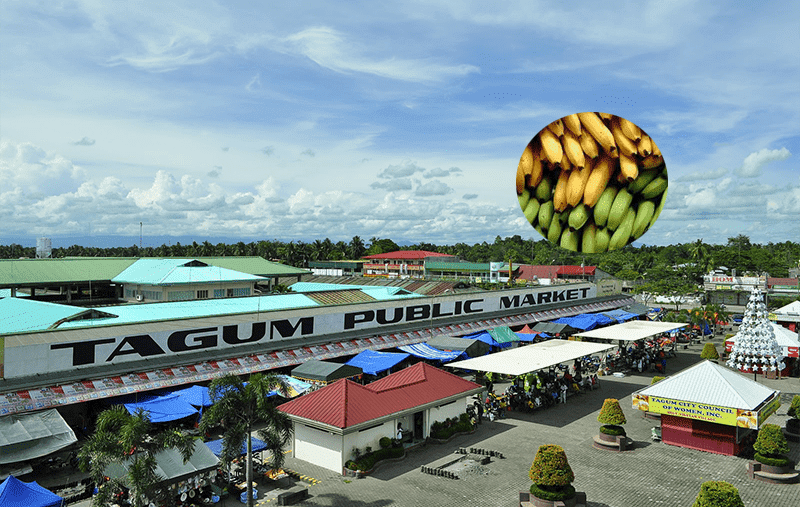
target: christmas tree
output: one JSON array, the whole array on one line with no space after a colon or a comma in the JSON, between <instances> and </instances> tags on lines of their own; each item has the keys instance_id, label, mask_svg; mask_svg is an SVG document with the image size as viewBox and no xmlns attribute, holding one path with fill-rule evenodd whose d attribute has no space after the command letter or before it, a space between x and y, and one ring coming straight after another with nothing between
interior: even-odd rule
<instances>
[{"instance_id":1,"label":"christmas tree","mask_svg":"<svg viewBox=\"0 0 800 507\"><path fill-rule=\"evenodd\" d=\"M728 363L729 367L745 371L749 370L755 373L780 370L784 370L783 356L770 322L762 294L758 289L754 288L749 299L742 322L736 335Z\"/></svg>"}]
</instances>

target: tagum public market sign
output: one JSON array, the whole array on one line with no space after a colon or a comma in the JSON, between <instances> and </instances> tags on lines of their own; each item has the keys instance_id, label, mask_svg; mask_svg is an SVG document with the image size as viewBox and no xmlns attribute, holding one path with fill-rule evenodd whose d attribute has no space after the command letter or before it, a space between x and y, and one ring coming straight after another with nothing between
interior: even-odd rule
<instances>
[{"instance_id":1,"label":"tagum public market sign","mask_svg":"<svg viewBox=\"0 0 800 507\"><path fill-rule=\"evenodd\" d=\"M765 422L767 418L775 412L780 405L780 397L776 396L757 411L740 409L687 401L671 399L653 396L633 394L633 408L649 412L711 422L712 423L751 429L757 429Z\"/></svg>"}]
</instances>

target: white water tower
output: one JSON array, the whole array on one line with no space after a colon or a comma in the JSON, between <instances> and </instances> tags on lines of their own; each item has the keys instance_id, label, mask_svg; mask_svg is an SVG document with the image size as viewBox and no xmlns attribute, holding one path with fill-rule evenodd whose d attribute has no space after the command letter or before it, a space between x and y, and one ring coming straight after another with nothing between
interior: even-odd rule
<instances>
[{"instance_id":1,"label":"white water tower","mask_svg":"<svg viewBox=\"0 0 800 507\"><path fill-rule=\"evenodd\" d=\"M36 255L36 259L46 258L50 258L52 253L51 238L39 237L41 238L37 238Z\"/></svg>"}]
</instances>

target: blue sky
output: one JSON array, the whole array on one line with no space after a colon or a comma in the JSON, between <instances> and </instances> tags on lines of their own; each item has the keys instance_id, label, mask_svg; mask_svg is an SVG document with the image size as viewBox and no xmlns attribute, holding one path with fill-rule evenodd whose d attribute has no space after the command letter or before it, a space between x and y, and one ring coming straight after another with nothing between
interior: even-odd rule
<instances>
[{"instance_id":1,"label":"blue sky","mask_svg":"<svg viewBox=\"0 0 800 507\"><path fill-rule=\"evenodd\" d=\"M800 109L799 4L683 1L609 2L600 10L595 2L336 2L300 2L288 7L276 2L147 2L61 1L3 0L0 7L0 242L16 237L33 246L37 236L50 236L55 246L118 236L123 246L139 235L140 221L146 237L303 240L382 237L399 242L472 243L518 234L539 239L520 211L514 189L517 162L527 142L548 122L578 111L602 111L627 118L646 130L662 149L670 174L669 199L659 221L640 241L660 245L691 242L726 243L727 238L745 233L754 242L800 241Z\"/></svg>"}]
</instances>

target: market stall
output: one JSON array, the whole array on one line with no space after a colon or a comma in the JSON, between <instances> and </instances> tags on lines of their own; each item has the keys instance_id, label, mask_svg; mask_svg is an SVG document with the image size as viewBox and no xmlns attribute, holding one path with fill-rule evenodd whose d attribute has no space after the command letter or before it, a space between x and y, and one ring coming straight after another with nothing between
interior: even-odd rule
<instances>
[{"instance_id":1,"label":"market stall","mask_svg":"<svg viewBox=\"0 0 800 507\"><path fill-rule=\"evenodd\" d=\"M662 441L668 444L696 449L719 454L736 455L742 448L745 437L751 432L760 428L769 416L775 412L780 405L780 391L774 390L747 378L738 373L710 361L704 361L632 394L633 408L647 412L661 414Z\"/></svg>"}]
</instances>

